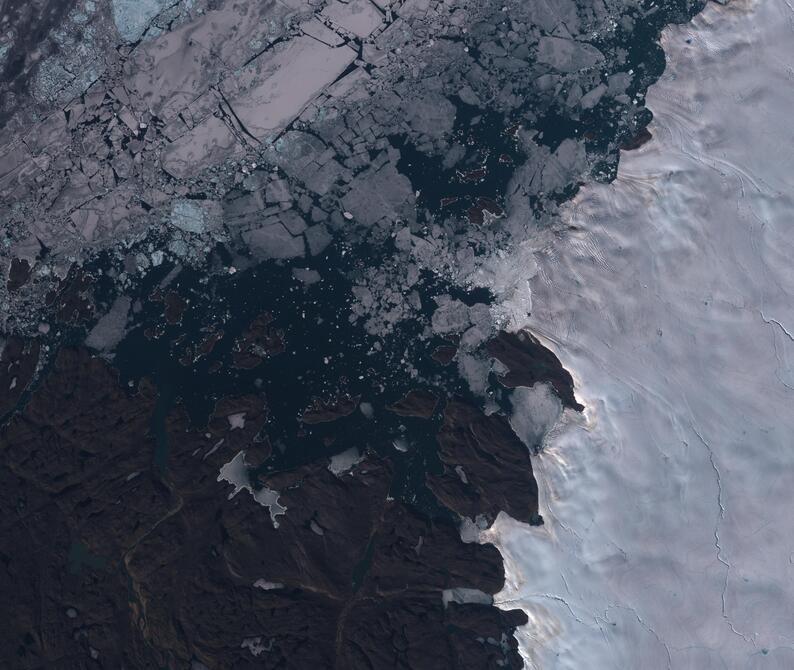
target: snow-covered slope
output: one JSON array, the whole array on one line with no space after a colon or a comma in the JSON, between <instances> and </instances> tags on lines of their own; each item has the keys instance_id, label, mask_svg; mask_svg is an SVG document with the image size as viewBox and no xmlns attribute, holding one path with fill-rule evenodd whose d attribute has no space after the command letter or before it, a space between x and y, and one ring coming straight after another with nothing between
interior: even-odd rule
<instances>
[{"instance_id":1,"label":"snow-covered slope","mask_svg":"<svg viewBox=\"0 0 794 670\"><path fill-rule=\"evenodd\" d=\"M623 155L618 179L612 185L586 186L566 213L578 229L568 239L538 255L530 327L543 336L577 380L577 396L588 408L584 417L566 416L547 439L546 451L535 460L546 526L530 529L502 515L482 539L495 542L504 554L510 580L496 601L530 612L530 624L521 631L528 666L556 670L794 668L794 213L794 12L788 0L712 3L691 24L667 29L662 42L669 59L664 77L649 91L653 139L639 150Z\"/></svg>"}]
</instances>

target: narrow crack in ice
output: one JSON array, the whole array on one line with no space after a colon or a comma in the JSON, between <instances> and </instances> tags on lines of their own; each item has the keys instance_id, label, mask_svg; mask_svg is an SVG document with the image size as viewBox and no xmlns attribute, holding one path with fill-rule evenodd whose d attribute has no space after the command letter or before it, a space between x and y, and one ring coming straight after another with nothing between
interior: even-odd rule
<instances>
[{"instance_id":1,"label":"narrow crack in ice","mask_svg":"<svg viewBox=\"0 0 794 670\"><path fill-rule=\"evenodd\" d=\"M773 325L771 324L777 325L780 329L790 341L794 342L794 335L778 320L774 318L770 317L768 318L764 315L763 310L759 310L761 317L766 324Z\"/></svg>"},{"instance_id":2,"label":"narrow crack in ice","mask_svg":"<svg viewBox=\"0 0 794 670\"><path fill-rule=\"evenodd\" d=\"M776 319L767 319L764 315L763 311L759 310L762 320L772 327L772 343L777 365L775 372L775 377L782 386L791 391L794 391L794 387L785 381L781 376L780 369L788 367L781 358L774 326L777 325L781 332L791 340L794 341L794 338L788 330Z\"/></svg>"},{"instance_id":3,"label":"narrow crack in ice","mask_svg":"<svg viewBox=\"0 0 794 670\"><path fill-rule=\"evenodd\" d=\"M508 604L514 604L520 607L524 604L524 598L534 598L550 600L562 603L575 621L587 627L592 627L592 625L578 617L571 606L566 599L561 596L545 593L531 593L520 599L511 599L494 601L495 603L501 606Z\"/></svg>"},{"instance_id":4,"label":"narrow crack in ice","mask_svg":"<svg viewBox=\"0 0 794 670\"><path fill-rule=\"evenodd\" d=\"M711 467L715 474L717 486L717 501L719 509L718 516L714 528L714 541L717 559L725 568L725 574L721 597L721 612L723 618L730 628L732 632L755 646L755 638L747 635L737 630L727 613L726 598L730 573L732 566L723 556L723 549L719 532L721 523L725 517L725 506L723 500L723 486L721 474L716 462L713 449L690 420L690 427L707 451Z\"/></svg>"},{"instance_id":5,"label":"narrow crack in ice","mask_svg":"<svg viewBox=\"0 0 794 670\"><path fill-rule=\"evenodd\" d=\"M605 609L602 617L596 617L597 621L599 618L605 623L609 623L607 616L610 609L624 609L633 613L638 623L648 632L664 647L667 657L667 670L672 670L672 654L669 646L647 621L646 623L634 607L627 605L614 603Z\"/></svg>"}]
</instances>

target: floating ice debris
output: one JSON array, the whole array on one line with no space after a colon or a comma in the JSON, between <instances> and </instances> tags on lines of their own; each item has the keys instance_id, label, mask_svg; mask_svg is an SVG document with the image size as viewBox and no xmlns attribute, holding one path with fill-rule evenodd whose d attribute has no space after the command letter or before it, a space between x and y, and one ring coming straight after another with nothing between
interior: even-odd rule
<instances>
[{"instance_id":1,"label":"floating ice debris","mask_svg":"<svg viewBox=\"0 0 794 670\"><path fill-rule=\"evenodd\" d=\"M322 12L332 22L362 39L366 38L376 30L383 22L383 17L376 7L368 0L354 0L344 3L337 0L332 0Z\"/></svg>"},{"instance_id":2,"label":"floating ice debris","mask_svg":"<svg viewBox=\"0 0 794 670\"><path fill-rule=\"evenodd\" d=\"M306 285L310 285L321 281L321 275L315 270L303 268L293 268L292 272L292 276L299 281Z\"/></svg>"},{"instance_id":3,"label":"floating ice debris","mask_svg":"<svg viewBox=\"0 0 794 670\"><path fill-rule=\"evenodd\" d=\"M114 348L121 340L125 334L128 315L132 300L127 296L119 296L113 304L109 312L102 317L90 332L85 342L87 346L102 351L108 351Z\"/></svg>"},{"instance_id":4,"label":"floating ice debris","mask_svg":"<svg viewBox=\"0 0 794 670\"><path fill-rule=\"evenodd\" d=\"M141 38L149 24L166 6L166 0L113 0L112 6L113 20L120 35L126 42L134 42Z\"/></svg>"},{"instance_id":5,"label":"floating ice debris","mask_svg":"<svg viewBox=\"0 0 794 670\"><path fill-rule=\"evenodd\" d=\"M588 44L565 38L550 36L544 36L539 39L537 57L538 61L549 65L562 72L572 72L594 66L605 58L598 49Z\"/></svg>"},{"instance_id":6,"label":"floating ice debris","mask_svg":"<svg viewBox=\"0 0 794 670\"><path fill-rule=\"evenodd\" d=\"M172 225L181 230L187 232L199 234L205 232L206 226L206 214L202 205L195 201L183 199L184 200L176 200L172 205L170 221Z\"/></svg>"}]
</instances>

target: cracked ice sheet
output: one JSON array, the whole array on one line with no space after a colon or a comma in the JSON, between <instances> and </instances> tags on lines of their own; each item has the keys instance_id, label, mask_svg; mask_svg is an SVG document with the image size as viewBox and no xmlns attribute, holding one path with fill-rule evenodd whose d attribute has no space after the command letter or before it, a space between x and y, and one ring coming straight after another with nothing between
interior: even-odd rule
<instances>
[{"instance_id":1,"label":"cracked ice sheet","mask_svg":"<svg viewBox=\"0 0 794 670\"><path fill-rule=\"evenodd\" d=\"M667 29L662 42L669 59L665 75L648 95L654 141L622 157L617 181L583 188L565 216L582 229L564 244L538 257L539 273L532 283L533 312L529 325L547 341L575 377L578 397L588 406L584 417L567 417L546 440L546 451L534 460L546 525L532 529L503 516L480 539L494 541L506 559L507 583L495 601L527 609L531 623L518 632L528 668L663 669L794 668L794 461L793 362L794 296L794 228L791 224L794 129L789 112L794 106L789 66L794 60L794 14L785 0L710 4L692 24Z\"/></svg>"},{"instance_id":2,"label":"cracked ice sheet","mask_svg":"<svg viewBox=\"0 0 794 670\"><path fill-rule=\"evenodd\" d=\"M271 134L281 130L291 122L317 94L334 81L355 59L357 53L347 45L333 48L309 37L299 36L258 58L232 78L225 80L221 87L230 100L233 111L249 132L259 140L264 140Z\"/></svg>"}]
</instances>

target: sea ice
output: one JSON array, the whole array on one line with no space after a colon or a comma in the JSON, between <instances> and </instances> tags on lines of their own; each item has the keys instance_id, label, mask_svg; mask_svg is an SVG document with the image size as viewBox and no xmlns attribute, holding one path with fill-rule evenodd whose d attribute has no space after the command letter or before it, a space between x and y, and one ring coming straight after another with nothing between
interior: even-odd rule
<instances>
[{"instance_id":1,"label":"sea ice","mask_svg":"<svg viewBox=\"0 0 794 670\"><path fill-rule=\"evenodd\" d=\"M134 42L142 36L149 24L166 6L165 0L113 0L112 6L114 22L121 37L128 42Z\"/></svg>"}]
</instances>

